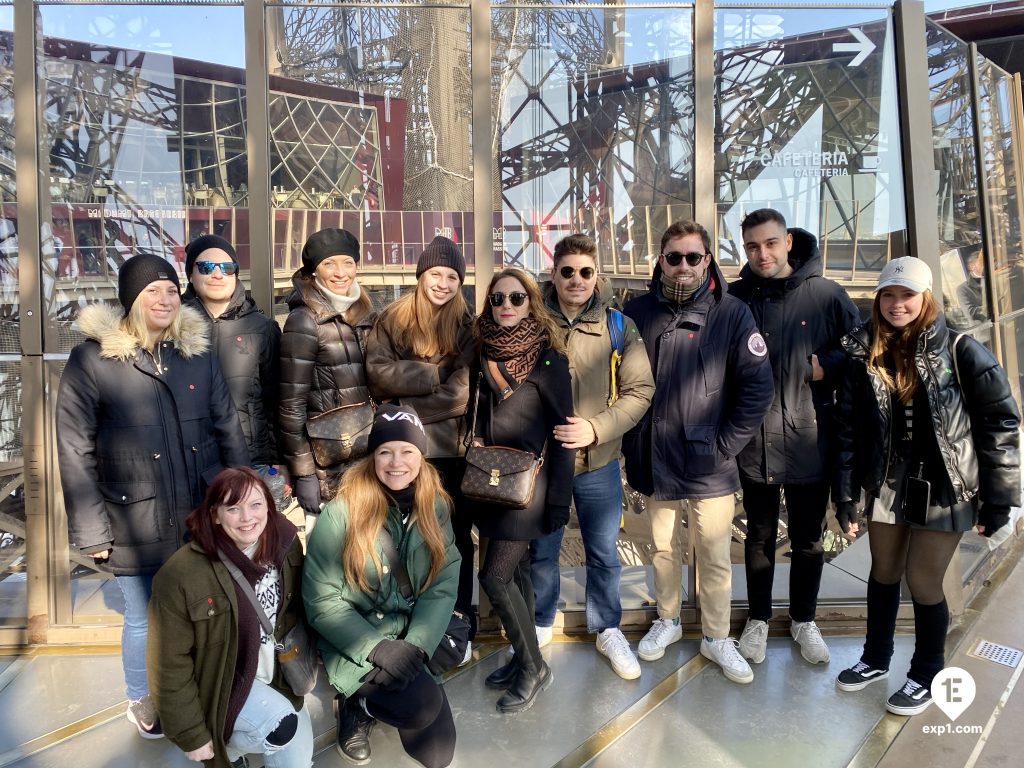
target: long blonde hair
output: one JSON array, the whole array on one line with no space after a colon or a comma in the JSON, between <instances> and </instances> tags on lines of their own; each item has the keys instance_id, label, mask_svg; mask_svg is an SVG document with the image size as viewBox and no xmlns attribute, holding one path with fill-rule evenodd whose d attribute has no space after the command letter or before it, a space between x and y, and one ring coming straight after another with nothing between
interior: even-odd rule
<instances>
[{"instance_id":1,"label":"long blonde hair","mask_svg":"<svg viewBox=\"0 0 1024 768\"><path fill-rule=\"evenodd\" d=\"M142 295L141 292L132 305L129 313L120 322L121 330L136 340L141 348L152 352L159 343L167 338L180 339L182 335L181 327L182 321L181 304L179 303L177 311L173 320L169 326L163 330L151 346L149 339L149 333L142 304Z\"/></svg>"},{"instance_id":2,"label":"long blonde hair","mask_svg":"<svg viewBox=\"0 0 1024 768\"><path fill-rule=\"evenodd\" d=\"M517 267L507 267L493 276L486 290L485 297L492 293L497 282L506 277L511 277L517 280L522 284L529 299L529 313L544 329L547 333L548 339L548 346L560 353L566 354L565 332L558 324L555 318L546 306L538 284L534 278L527 272ZM493 310L488 300L481 314L477 319L477 326L478 330L482 318L490 314Z\"/></svg>"},{"instance_id":3,"label":"long blonde hair","mask_svg":"<svg viewBox=\"0 0 1024 768\"><path fill-rule=\"evenodd\" d=\"M375 471L373 454L351 466L344 474L338 495L345 501L348 514L347 532L341 554L346 583L357 585L363 592L369 592L371 587L365 572L367 556L372 560L378 574L382 574L382 565L376 547L378 536L385 523L389 502L389 498ZM438 471L424 459L416 483L413 507L410 523L418 527L430 554L431 566L422 584L412 585L418 595L432 581L444 565L446 557L446 544L444 534L434 509L435 501L439 496L451 510L451 497L444 491Z\"/></svg>"},{"instance_id":4,"label":"long blonde hair","mask_svg":"<svg viewBox=\"0 0 1024 768\"><path fill-rule=\"evenodd\" d=\"M930 290L924 290L922 308L918 317L903 329L894 328L883 316L880 309L881 292L876 293L872 308L872 334L867 365L870 370L876 373L890 391L894 393L903 404L910 404L920 381L915 362L915 357L919 336L938 318L938 307ZM884 358L887 352L891 354L895 376L887 367Z\"/></svg>"},{"instance_id":5,"label":"long blonde hair","mask_svg":"<svg viewBox=\"0 0 1024 768\"><path fill-rule=\"evenodd\" d=\"M458 354L458 341L464 318L468 311L468 306L460 288L450 300L440 307L434 305L426 295L423 273L418 280L415 290L401 297L389 306L380 316L378 321L400 350L410 350L414 356L428 358L438 355Z\"/></svg>"}]
</instances>

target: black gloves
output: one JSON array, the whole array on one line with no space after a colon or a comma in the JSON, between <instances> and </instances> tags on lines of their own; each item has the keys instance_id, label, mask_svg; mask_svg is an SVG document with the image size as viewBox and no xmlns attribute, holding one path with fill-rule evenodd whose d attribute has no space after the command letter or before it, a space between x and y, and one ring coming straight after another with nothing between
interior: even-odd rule
<instances>
[{"instance_id":1,"label":"black gloves","mask_svg":"<svg viewBox=\"0 0 1024 768\"><path fill-rule=\"evenodd\" d=\"M570 517L570 507L547 506L545 511L546 519L547 532L552 533L564 527L568 524Z\"/></svg>"},{"instance_id":2,"label":"black gloves","mask_svg":"<svg viewBox=\"0 0 1024 768\"><path fill-rule=\"evenodd\" d=\"M294 486L294 495L305 513L309 515L318 515L320 512L320 505L321 501L319 479L314 475L300 476L293 478Z\"/></svg>"},{"instance_id":3,"label":"black gloves","mask_svg":"<svg viewBox=\"0 0 1024 768\"><path fill-rule=\"evenodd\" d=\"M837 522L844 534L848 534L852 524L860 522L860 515L858 511L856 502L849 501L847 502L841 502L837 504L836 515Z\"/></svg>"},{"instance_id":4,"label":"black gloves","mask_svg":"<svg viewBox=\"0 0 1024 768\"><path fill-rule=\"evenodd\" d=\"M386 639L379 642L368 655L367 660L382 671L384 675L370 673L366 680L386 687L388 683L382 682L382 678L393 678L392 686L399 686L399 690L403 689L424 669L425 654L420 648L404 640L390 640Z\"/></svg>"},{"instance_id":5,"label":"black gloves","mask_svg":"<svg viewBox=\"0 0 1024 768\"><path fill-rule=\"evenodd\" d=\"M978 525L984 526L984 537L990 537L1001 528L1009 523L1010 511L1010 507L992 505L983 502L979 511L978 520Z\"/></svg>"}]
</instances>

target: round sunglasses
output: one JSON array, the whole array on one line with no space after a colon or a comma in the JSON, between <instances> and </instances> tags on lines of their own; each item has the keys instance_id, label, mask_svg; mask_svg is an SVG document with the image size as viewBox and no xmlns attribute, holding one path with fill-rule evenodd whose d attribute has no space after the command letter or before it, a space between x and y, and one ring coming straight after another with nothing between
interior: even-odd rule
<instances>
[{"instance_id":1,"label":"round sunglasses","mask_svg":"<svg viewBox=\"0 0 1024 768\"><path fill-rule=\"evenodd\" d=\"M711 254L703 253L683 253L676 251L672 251L667 253L662 254L668 264L672 266L678 266L684 258L689 266L694 267L698 265L704 258Z\"/></svg>"},{"instance_id":2,"label":"round sunglasses","mask_svg":"<svg viewBox=\"0 0 1024 768\"><path fill-rule=\"evenodd\" d=\"M562 278L569 281L578 272L580 276L583 280L589 280L593 278L596 272L595 268L589 267L583 267L577 270L576 268L567 265L560 268L559 273Z\"/></svg>"},{"instance_id":3,"label":"round sunglasses","mask_svg":"<svg viewBox=\"0 0 1024 768\"><path fill-rule=\"evenodd\" d=\"M521 307L529 296L524 292L511 292L507 296L513 307ZM491 306L496 308L503 306L506 300L506 293L500 292L489 293L488 299Z\"/></svg>"},{"instance_id":4,"label":"round sunglasses","mask_svg":"<svg viewBox=\"0 0 1024 768\"><path fill-rule=\"evenodd\" d=\"M200 275L207 276L212 274L217 267L219 267L223 275L228 276L234 275L238 270L238 264L233 261L220 262L206 261L197 261L195 266Z\"/></svg>"}]
</instances>

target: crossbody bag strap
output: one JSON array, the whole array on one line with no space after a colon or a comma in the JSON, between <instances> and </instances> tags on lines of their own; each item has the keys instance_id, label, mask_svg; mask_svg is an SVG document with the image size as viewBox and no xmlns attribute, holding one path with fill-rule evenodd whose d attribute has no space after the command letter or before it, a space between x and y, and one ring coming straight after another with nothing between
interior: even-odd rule
<instances>
[{"instance_id":1,"label":"crossbody bag strap","mask_svg":"<svg viewBox=\"0 0 1024 768\"><path fill-rule=\"evenodd\" d=\"M465 446L468 447L472 445L475 434L480 395L483 384L483 379L484 375L482 369L478 374L477 385L473 405L473 413L470 432L465 441Z\"/></svg>"},{"instance_id":2,"label":"crossbody bag strap","mask_svg":"<svg viewBox=\"0 0 1024 768\"><path fill-rule=\"evenodd\" d=\"M502 400L511 395L513 390L501 373L498 365L495 361L488 359L487 364L488 370L499 388L499 396Z\"/></svg>"},{"instance_id":3,"label":"crossbody bag strap","mask_svg":"<svg viewBox=\"0 0 1024 768\"><path fill-rule=\"evenodd\" d=\"M399 591L403 598L411 605L415 603L412 587L408 572L396 549L392 538L386 527L382 527L379 539L382 549L399 584Z\"/></svg>"},{"instance_id":4,"label":"crossbody bag strap","mask_svg":"<svg viewBox=\"0 0 1024 768\"><path fill-rule=\"evenodd\" d=\"M224 557L220 557L220 560L232 577L241 588L242 592L248 599L251 603L264 630L272 640L276 643L274 628L269 618L263 608L260 604L253 588L249 583L235 564Z\"/></svg>"}]
</instances>

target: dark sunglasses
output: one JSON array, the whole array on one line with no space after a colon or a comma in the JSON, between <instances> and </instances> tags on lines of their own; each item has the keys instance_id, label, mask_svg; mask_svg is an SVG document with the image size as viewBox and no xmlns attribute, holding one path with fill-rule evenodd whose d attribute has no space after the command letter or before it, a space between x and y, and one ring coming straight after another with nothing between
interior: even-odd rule
<instances>
[{"instance_id":1,"label":"dark sunglasses","mask_svg":"<svg viewBox=\"0 0 1024 768\"><path fill-rule=\"evenodd\" d=\"M200 275L207 276L212 274L217 267L219 267L223 275L228 276L234 275L238 270L238 265L232 261L221 262L205 261L197 261L195 266Z\"/></svg>"},{"instance_id":2,"label":"dark sunglasses","mask_svg":"<svg viewBox=\"0 0 1024 768\"><path fill-rule=\"evenodd\" d=\"M669 265L674 266L678 266L684 258L689 266L694 267L698 265L708 254L704 253L683 253L676 251L662 254Z\"/></svg>"},{"instance_id":3,"label":"dark sunglasses","mask_svg":"<svg viewBox=\"0 0 1024 768\"><path fill-rule=\"evenodd\" d=\"M566 280L571 280L578 270L580 277L584 280L589 280L595 276L595 269L591 267L584 267L577 270L577 269L571 266L563 266L559 271L560 276Z\"/></svg>"},{"instance_id":4,"label":"dark sunglasses","mask_svg":"<svg viewBox=\"0 0 1024 768\"><path fill-rule=\"evenodd\" d=\"M529 296L523 292L512 292L506 295L513 307L518 307L522 306ZM488 300L492 307L500 307L505 304L506 294L501 292L495 292L488 295Z\"/></svg>"}]
</instances>

